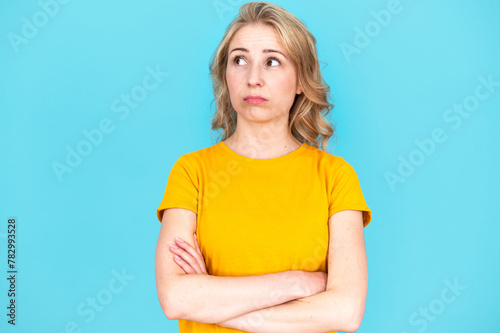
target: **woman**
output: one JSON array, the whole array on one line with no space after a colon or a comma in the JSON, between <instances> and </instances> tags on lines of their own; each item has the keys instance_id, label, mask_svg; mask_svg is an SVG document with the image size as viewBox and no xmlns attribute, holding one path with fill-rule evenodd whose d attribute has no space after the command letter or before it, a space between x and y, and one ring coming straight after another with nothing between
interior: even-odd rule
<instances>
[{"instance_id":1,"label":"woman","mask_svg":"<svg viewBox=\"0 0 500 333\"><path fill-rule=\"evenodd\" d=\"M215 54L210 67L217 110L212 123L212 129L223 129L223 140L210 147L182 155L172 167L163 199L157 210L158 219L162 223L156 251L155 264L157 291L161 307L168 319L178 319L180 332L333 332L337 330L354 333L360 325L365 308L368 274L363 229L371 221L371 212L365 201L354 169L342 158L325 152L327 140L334 134L332 128L324 117L334 105L327 102L329 88L323 81L319 67L314 37L302 23L284 9L266 2L250 2L241 7L239 16L229 26Z\"/></svg>"}]
</instances>

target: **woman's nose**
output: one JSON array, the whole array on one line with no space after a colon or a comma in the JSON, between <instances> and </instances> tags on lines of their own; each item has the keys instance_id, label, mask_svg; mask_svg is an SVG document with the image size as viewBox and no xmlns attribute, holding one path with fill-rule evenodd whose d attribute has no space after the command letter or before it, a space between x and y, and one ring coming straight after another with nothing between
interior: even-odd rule
<instances>
[{"instance_id":1,"label":"woman's nose","mask_svg":"<svg viewBox=\"0 0 500 333\"><path fill-rule=\"evenodd\" d=\"M253 65L249 67L248 75L247 80L249 85L256 85L260 84L261 85L263 84L262 69L260 65L258 64L253 64Z\"/></svg>"}]
</instances>

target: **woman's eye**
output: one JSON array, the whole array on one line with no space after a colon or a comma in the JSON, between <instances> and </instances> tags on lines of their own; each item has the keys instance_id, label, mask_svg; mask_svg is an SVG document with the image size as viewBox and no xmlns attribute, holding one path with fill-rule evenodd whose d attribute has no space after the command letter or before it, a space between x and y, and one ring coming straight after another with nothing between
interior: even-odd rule
<instances>
[{"instance_id":1,"label":"woman's eye","mask_svg":"<svg viewBox=\"0 0 500 333\"><path fill-rule=\"evenodd\" d=\"M270 58L268 61L268 64L273 61L279 64L280 64L280 61L278 59L274 58ZM270 65L272 66L270 67L276 67L274 66Z\"/></svg>"},{"instance_id":2,"label":"woman's eye","mask_svg":"<svg viewBox=\"0 0 500 333\"><path fill-rule=\"evenodd\" d=\"M235 57L233 61L235 64L239 65L238 61L244 59L240 57Z\"/></svg>"},{"instance_id":3,"label":"woman's eye","mask_svg":"<svg viewBox=\"0 0 500 333\"><path fill-rule=\"evenodd\" d=\"M281 64L281 62L276 58L269 58L266 64L270 66L271 67L276 67L276 66ZM233 63L235 63L236 65L240 65L242 64L238 62L241 60L245 60L242 57L238 56L233 59ZM274 66L273 64L274 61Z\"/></svg>"}]
</instances>

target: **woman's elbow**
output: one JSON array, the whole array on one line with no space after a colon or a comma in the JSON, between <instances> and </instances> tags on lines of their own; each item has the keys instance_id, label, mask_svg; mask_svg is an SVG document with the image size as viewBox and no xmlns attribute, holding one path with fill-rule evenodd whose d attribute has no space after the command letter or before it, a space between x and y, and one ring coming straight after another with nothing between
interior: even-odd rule
<instances>
[{"instance_id":1,"label":"woman's elbow","mask_svg":"<svg viewBox=\"0 0 500 333\"><path fill-rule=\"evenodd\" d=\"M163 305L161 306L164 314L169 320L177 320L181 319L182 316L177 312L175 310L172 306L168 305Z\"/></svg>"},{"instance_id":2,"label":"woman's elbow","mask_svg":"<svg viewBox=\"0 0 500 333\"><path fill-rule=\"evenodd\" d=\"M360 325L351 325L354 323L350 323L350 326L349 326L342 330L342 332L349 333L353 333L357 332L358 328L359 330Z\"/></svg>"},{"instance_id":3,"label":"woman's elbow","mask_svg":"<svg viewBox=\"0 0 500 333\"><path fill-rule=\"evenodd\" d=\"M341 331L348 333L353 333L357 331L360 328L361 324L364 314L364 306L354 306L350 309L352 309L350 318L345 324L345 328Z\"/></svg>"},{"instance_id":4,"label":"woman's elbow","mask_svg":"<svg viewBox=\"0 0 500 333\"><path fill-rule=\"evenodd\" d=\"M171 292L170 292L165 288L161 289L158 289L157 292L160 305L161 308L164 314L168 319L173 320L177 320L182 319L182 313L178 310L180 310L178 306L175 306L175 302L172 300L173 296Z\"/></svg>"}]
</instances>

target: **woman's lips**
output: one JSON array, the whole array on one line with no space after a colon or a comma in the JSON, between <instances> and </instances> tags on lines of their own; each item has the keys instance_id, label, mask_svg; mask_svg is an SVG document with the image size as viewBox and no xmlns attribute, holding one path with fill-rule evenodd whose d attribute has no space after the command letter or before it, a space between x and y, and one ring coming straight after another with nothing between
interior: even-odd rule
<instances>
[{"instance_id":1,"label":"woman's lips","mask_svg":"<svg viewBox=\"0 0 500 333\"><path fill-rule=\"evenodd\" d=\"M263 98L249 97L251 98L247 98L244 100L248 103L253 104L259 104L264 102L267 101L267 100Z\"/></svg>"},{"instance_id":2,"label":"woman's lips","mask_svg":"<svg viewBox=\"0 0 500 333\"><path fill-rule=\"evenodd\" d=\"M267 100L261 99L246 99L246 102L252 104L259 104L264 102Z\"/></svg>"}]
</instances>

